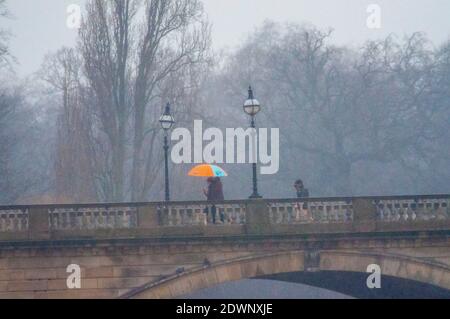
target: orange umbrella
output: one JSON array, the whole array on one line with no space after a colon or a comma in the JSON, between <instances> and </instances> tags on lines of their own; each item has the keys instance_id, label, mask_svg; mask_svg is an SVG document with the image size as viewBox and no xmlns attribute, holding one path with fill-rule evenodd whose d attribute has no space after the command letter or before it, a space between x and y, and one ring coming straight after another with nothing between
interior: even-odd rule
<instances>
[{"instance_id":1,"label":"orange umbrella","mask_svg":"<svg viewBox=\"0 0 450 319\"><path fill-rule=\"evenodd\" d=\"M215 165L206 164L202 164L195 167L189 172L189 176L198 177L225 177L229 175L221 168Z\"/></svg>"}]
</instances>

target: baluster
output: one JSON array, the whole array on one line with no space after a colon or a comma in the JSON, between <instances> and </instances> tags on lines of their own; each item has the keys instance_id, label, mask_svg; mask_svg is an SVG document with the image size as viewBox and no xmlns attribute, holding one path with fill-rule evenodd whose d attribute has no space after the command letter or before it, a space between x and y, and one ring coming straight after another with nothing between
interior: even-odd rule
<instances>
[{"instance_id":1,"label":"baluster","mask_svg":"<svg viewBox=\"0 0 450 319\"><path fill-rule=\"evenodd\" d=\"M420 220L428 220L428 214L427 216L424 204L419 201L418 205L417 203L417 209L419 217L420 215Z\"/></svg>"},{"instance_id":2,"label":"baluster","mask_svg":"<svg viewBox=\"0 0 450 319\"><path fill-rule=\"evenodd\" d=\"M186 206L182 207L179 207L178 211L177 222L177 226L182 226L186 224L186 219L185 214Z\"/></svg>"},{"instance_id":3,"label":"baluster","mask_svg":"<svg viewBox=\"0 0 450 319\"><path fill-rule=\"evenodd\" d=\"M26 219L26 215L24 211L19 211L19 216L18 214L19 220L19 230L22 231L27 230L26 226L25 225Z\"/></svg>"},{"instance_id":4,"label":"baluster","mask_svg":"<svg viewBox=\"0 0 450 319\"><path fill-rule=\"evenodd\" d=\"M176 222L176 208L171 206L171 207L168 208L168 212L169 216L168 215L169 226L175 226Z\"/></svg>"},{"instance_id":5,"label":"baluster","mask_svg":"<svg viewBox=\"0 0 450 319\"><path fill-rule=\"evenodd\" d=\"M328 209L328 214L327 218L329 223L332 223L336 222L335 203L330 203Z\"/></svg>"},{"instance_id":6,"label":"baluster","mask_svg":"<svg viewBox=\"0 0 450 319\"><path fill-rule=\"evenodd\" d=\"M291 202L289 203L288 204L288 209L290 213L291 217L291 222L294 224L301 223L301 217L300 211L297 207L296 203L295 202Z\"/></svg>"},{"instance_id":7,"label":"baluster","mask_svg":"<svg viewBox=\"0 0 450 319\"><path fill-rule=\"evenodd\" d=\"M274 211L274 205L272 203L268 203L269 211L269 216L271 223L275 224L276 223Z\"/></svg>"},{"instance_id":8,"label":"baluster","mask_svg":"<svg viewBox=\"0 0 450 319\"><path fill-rule=\"evenodd\" d=\"M199 217L197 213L198 209L198 206L191 206L186 210L186 214L188 225L196 226L201 224L199 222Z\"/></svg>"},{"instance_id":9,"label":"baluster","mask_svg":"<svg viewBox=\"0 0 450 319\"><path fill-rule=\"evenodd\" d=\"M107 218L107 227L110 229L114 229L115 227L115 223L114 212L109 210L106 210Z\"/></svg>"},{"instance_id":10,"label":"baluster","mask_svg":"<svg viewBox=\"0 0 450 319\"><path fill-rule=\"evenodd\" d=\"M69 228L72 229L76 229L76 223L77 215L77 211L75 210L71 210L69 213Z\"/></svg>"},{"instance_id":11,"label":"baluster","mask_svg":"<svg viewBox=\"0 0 450 319\"><path fill-rule=\"evenodd\" d=\"M118 227L120 229L124 228L126 224L126 216L124 212L125 211L119 210L118 209L119 221L120 221Z\"/></svg>"},{"instance_id":12,"label":"baluster","mask_svg":"<svg viewBox=\"0 0 450 319\"><path fill-rule=\"evenodd\" d=\"M92 210L91 208L94 219L94 228L95 230L103 228L102 227L102 219L101 212L95 208L93 208Z\"/></svg>"},{"instance_id":13,"label":"baluster","mask_svg":"<svg viewBox=\"0 0 450 319\"><path fill-rule=\"evenodd\" d=\"M272 208L273 210L273 214L274 222L275 224L279 224L280 222L279 211L278 204L273 204Z\"/></svg>"},{"instance_id":14,"label":"baluster","mask_svg":"<svg viewBox=\"0 0 450 319\"><path fill-rule=\"evenodd\" d=\"M341 204L338 206L338 210L336 216L338 224L339 223L344 223L345 221L345 209L343 204Z\"/></svg>"},{"instance_id":15,"label":"baluster","mask_svg":"<svg viewBox=\"0 0 450 319\"><path fill-rule=\"evenodd\" d=\"M285 208L288 218L288 222L289 224L293 224L296 223L295 209L294 211L293 206L291 203L287 203L285 204Z\"/></svg>"},{"instance_id":16,"label":"baluster","mask_svg":"<svg viewBox=\"0 0 450 319\"><path fill-rule=\"evenodd\" d=\"M9 231L8 226L9 228L9 222L8 213L9 215L8 211L4 211L6 212L2 215L3 225L3 227L2 227L5 232L8 232Z\"/></svg>"},{"instance_id":17,"label":"baluster","mask_svg":"<svg viewBox=\"0 0 450 319\"><path fill-rule=\"evenodd\" d=\"M322 203L320 203L319 210L320 214L319 212L319 222L324 222L325 210L324 204Z\"/></svg>"},{"instance_id":18,"label":"baluster","mask_svg":"<svg viewBox=\"0 0 450 319\"><path fill-rule=\"evenodd\" d=\"M231 225L232 223L232 218L233 210L232 206L225 205L221 205L219 209L219 220L221 215L223 220L223 222L221 222L225 225Z\"/></svg>"},{"instance_id":19,"label":"baluster","mask_svg":"<svg viewBox=\"0 0 450 319\"><path fill-rule=\"evenodd\" d=\"M284 205L280 207L281 217L282 215L281 223L284 224L288 223L288 218L286 210Z\"/></svg>"},{"instance_id":20,"label":"baluster","mask_svg":"<svg viewBox=\"0 0 450 319\"><path fill-rule=\"evenodd\" d=\"M57 218L58 228L56 229L62 230L63 228L63 209L62 209L58 211Z\"/></svg>"},{"instance_id":21,"label":"baluster","mask_svg":"<svg viewBox=\"0 0 450 319\"><path fill-rule=\"evenodd\" d=\"M416 215L412 207L413 203L412 201L408 200L405 206L407 210L408 218L411 221L415 221L416 219Z\"/></svg>"},{"instance_id":22,"label":"baluster","mask_svg":"<svg viewBox=\"0 0 450 319\"><path fill-rule=\"evenodd\" d=\"M93 230L96 230L102 228L102 217L101 212L99 209L95 208L90 208L88 209L91 214L92 226L91 226Z\"/></svg>"},{"instance_id":23,"label":"baluster","mask_svg":"<svg viewBox=\"0 0 450 319\"><path fill-rule=\"evenodd\" d=\"M229 215L230 224L239 224L239 205L233 205L231 208L230 217Z\"/></svg>"},{"instance_id":24,"label":"baluster","mask_svg":"<svg viewBox=\"0 0 450 319\"><path fill-rule=\"evenodd\" d=\"M202 208L200 208L201 212L200 210L199 217L201 225L205 225L206 226L208 222L207 219L207 214L204 213Z\"/></svg>"},{"instance_id":25,"label":"baluster","mask_svg":"<svg viewBox=\"0 0 450 319\"><path fill-rule=\"evenodd\" d=\"M328 220L332 223L336 223L338 220L337 214L338 210L338 207L336 203L332 203L331 205L330 203L330 208L329 215L330 219Z\"/></svg>"},{"instance_id":26,"label":"baluster","mask_svg":"<svg viewBox=\"0 0 450 319\"><path fill-rule=\"evenodd\" d=\"M87 213L88 212L84 209L80 210L79 209L80 219L80 229L88 229L89 225L89 221Z\"/></svg>"},{"instance_id":27,"label":"baluster","mask_svg":"<svg viewBox=\"0 0 450 319\"><path fill-rule=\"evenodd\" d=\"M218 207L219 215L219 219L220 221L222 215L223 222L222 220L223 225L231 225L232 223L232 221L233 207L229 205L220 205Z\"/></svg>"},{"instance_id":28,"label":"baluster","mask_svg":"<svg viewBox=\"0 0 450 319\"><path fill-rule=\"evenodd\" d=\"M55 231L56 230L60 229L60 213L58 209L54 209L56 210L53 210L52 215L54 227Z\"/></svg>"},{"instance_id":29,"label":"baluster","mask_svg":"<svg viewBox=\"0 0 450 319\"><path fill-rule=\"evenodd\" d=\"M195 225L202 225L201 212L201 208L200 206L193 209L193 221Z\"/></svg>"},{"instance_id":30,"label":"baluster","mask_svg":"<svg viewBox=\"0 0 450 319\"><path fill-rule=\"evenodd\" d=\"M450 217L450 206L449 208L450 201L444 201L442 204L442 206L444 210L445 219L449 219Z\"/></svg>"},{"instance_id":31,"label":"baluster","mask_svg":"<svg viewBox=\"0 0 450 319\"><path fill-rule=\"evenodd\" d=\"M6 215L2 213L1 215L0 213L0 231L4 232L5 230L6 232Z\"/></svg>"},{"instance_id":32,"label":"baluster","mask_svg":"<svg viewBox=\"0 0 450 319\"><path fill-rule=\"evenodd\" d=\"M49 214L51 229L55 229L56 231L57 227L57 216L56 209L52 210L49 210Z\"/></svg>"},{"instance_id":33,"label":"baluster","mask_svg":"<svg viewBox=\"0 0 450 319\"><path fill-rule=\"evenodd\" d=\"M288 203L286 203L285 205L284 203L284 208L286 219L286 223L289 224L295 223L295 218L294 213L292 209L289 208L293 207Z\"/></svg>"},{"instance_id":34,"label":"baluster","mask_svg":"<svg viewBox=\"0 0 450 319\"><path fill-rule=\"evenodd\" d=\"M15 213L14 211L13 216L13 225L14 231L18 231L20 226L19 227L20 222L19 217L16 211Z\"/></svg>"},{"instance_id":35,"label":"baluster","mask_svg":"<svg viewBox=\"0 0 450 319\"><path fill-rule=\"evenodd\" d=\"M352 214L350 210L350 205L348 204L344 204L342 208L343 212L343 222L345 223L352 222L353 218Z\"/></svg>"},{"instance_id":36,"label":"baluster","mask_svg":"<svg viewBox=\"0 0 450 319\"><path fill-rule=\"evenodd\" d=\"M341 204L338 204L334 206L334 219L336 223L340 223L342 221L341 216Z\"/></svg>"},{"instance_id":37,"label":"baluster","mask_svg":"<svg viewBox=\"0 0 450 319\"><path fill-rule=\"evenodd\" d=\"M108 228L108 223L107 218L108 212L102 209L98 209L100 225L101 228L104 229Z\"/></svg>"},{"instance_id":38,"label":"baluster","mask_svg":"<svg viewBox=\"0 0 450 319\"><path fill-rule=\"evenodd\" d=\"M230 224L238 224L237 221L237 210L238 206L236 205L230 205L225 212L226 216L227 217L225 217L229 225Z\"/></svg>"},{"instance_id":39,"label":"baluster","mask_svg":"<svg viewBox=\"0 0 450 319\"><path fill-rule=\"evenodd\" d=\"M239 220L238 222L239 216L238 217L239 207L238 205L234 205L229 209L231 210L228 215L229 223L232 224L239 224Z\"/></svg>"},{"instance_id":40,"label":"baluster","mask_svg":"<svg viewBox=\"0 0 450 319\"><path fill-rule=\"evenodd\" d=\"M81 211L77 210L73 212L74 220L74 229L79 229L77 230L83 229L83 213Z\"/></svg>"},{"instance_id":41,"label":"baluster","mask_svg":"<svg viewBox=\"0 0 450 319\"><path fill-rule=\"evenodd\" d=\"M122 218L122 224L120 228L129 228L130 226L130 217L127 213L125 209L120 209L121 214Z\"/></svg>"},{"instance_id":42,"label":"baluster","mask_svg":"<svg viewBox=\"0 0 450 319\"><path fill-rule=\"evenodd\" d=\"M63 227L65 230L69 228L69 220L68 216L69 214L69 210L67 209L68 210L64 210L63 215Z\"/></svg>"},{"instance_id":43,"label":"baluster","mask_svg":"<svg viewBox=\"0 0 450 319\"><path fill-rule=\"evenodd\" d=\"M380 203L377 205L377 209L379 212L379 216L380 220L384 222L384 221L388 221L388 217L386 213L384 204Z\"/></svg>"},{"instance_id":44,"label":"baluster","mask_svg":"<svg viewBox=\"0 0 450 319\"><path fill-rule=\"evenodd\" d=\"M322 203L323 207L322 216L322 222L327 223L329 222L330 208L330 206L326 203Z\"/></svg>"},{"instance_id":45,"label":"baluster","mask_svg":"<svg viewBox=\"0 0 450 319\"><path fill-rule=\"evenodd\" d=\"M385 203L383 210L384 214L384 220L388 222L394 221L393 220L392 215L390 210Z\"/></svg>"},{"instance_id":46,"label":"baluster","mask_svg":"<svg viewBox=\"0 0 450 319\"><path fill-rule=\"evenodd\" d=\"M285 210L283 205L281 203L278 208L278 210L280 218L280 224L284 224L286 223L285 216Z\"/></svg>"},{"instance_id":47,"label":"baluster","mask_svg":"<svg viewBox=\"0 0 450 319\"><path fill-rule=\"evenodd\" d=\"M175 209L174 222L174 226L180 226L181 224L181 211L182 207L178 207Z\"/></svg>"},{"instance_id":48,"label":"baluster","mask_svg":"<svg viewBox=\"0 0 450 319\"><path fill-rule=\"evenodd\" d=\"M385 209L384 211L384 207L383 204L379 204L378 207L378 209L381 221L387 221L387 215Z\"/></svg>"},{"instance_id":49,"label":"baluster","mask_svg":"<svg viewBox=\"0 0 450 319\"><path fill-rule=\"evenodd\" d=\"M281 204L278 204L276 208L277 216L277 222L278 224L282 224L283 222L283 217Z\"/></svg>"},{"instance_id":50,"label":"baluster","mask_svg":"<svg viewBox=\"0 0 450 319\"><path fill-rule=\"evenodd\" d=\"M109 210L108 208L108 212L110 213L112 220L112 228L116 229L119 228L120 228L120 217L118 211Z\"/></svg>"},{"instance_id":51,"label":"baluster","mask_svg":"<svg viewBox=\"0 0 450 319\"><path fill-rule=\"evenodd\" d=\"M241 208L239 204L233 206L233 210L231 218L231 222L234 224L241 224L240 217L240 212ZM269 210L269 215L270 213L270 208ZM271 218L270 216L269 218Z\"/></svg>"},{"instance_id":52,"label":"baluster","mask_svg":"<svg viewBox=\"0 0 450 319\"><path fill-rule=\"evenodd\" d=\"M184 225L193 225L192 216L192 208L187 206L186 206L184 210L184 215L183 217L184 221L183 220Z\"/></svg>"},{"instance_id":53,"label":"baluster","mask_svg":"<svg viewBox=\"0 0 450 319\"><path fill-rule=\"evenodd\" d=\"M91 230L96 228L96 218L94 214L95 213L90 210L87 210L86 213L88 222L88 226L87 228Z\"/></svg>"},{"instance_id":54,"label":"baluster","mask_svg":"<svg viewBox=\"0 0 450 319\"><path fill-rule=\"evenodd\" d=\"M172 216L171 218L172 212L172 207L168 206L170 207L165 207L162 209L163 219L164 221L165 219L165 225L167 226L171 226L172 224Z\"/></svg>"},{"instance_id":55,"label":"baluster","mask_svg":"<svg viewBox=\"0 0 450 319\"><path fill-rule=\"evenodd\" d=\"M409 217L407 209L406 210L403 206L403 208L400 208L400 217L401 215L400 221L408 221Z\"/></svg>"},{"instance_id":56,"label":"baluster","mask_svg":"<svg viewBox=\"0 0 450 319\"><path fill-rule=\"evenodd\" d=\"M315 222L316 212L315 205L314 203L310 203L308 208L309 208L310 217L311 221L311 223L314 223Z\"/></svg>"},{"instance_id":57,"label":"baluster","mask_svg":"<svg viewBox=\"0 0 450 319\"><path fill-rule=\"evenodd\" d=\"M281 224L282 220L282 217L280 211L279 204L274 204L274 208L275 220L276 224Z\"/></svg>"},{"instance_id":58,"label":"baluster","mask_svg":"<svg viewBox=\"0 0 450 319\"><path fill-rule=\"evenodd\" d=\"M444 205L444 201L443 203L442 201L438 203L437 214L439 220L443 220L447 219L446 210Z\"/></svg>"},{"instance_id":59,"label":"baluster","mask_svg":"<svg viewBox=\"0 0 450 319\"><path fill-rule=\"evenodd\" d=\"M14 214L13 216L12 211L10 211L8 216L9 224L9 229L7 230L12 231L16 230L13 228L15 227L14 222Z\"/></svg>"},{"instance_id":60,"label":"baluster","mask_svg":"<svg viewBox=\"0 0 450 319\"><path fill-rule=\"evenodd\" d=\"M132 226L133 228L137 228L138 226L138 219L137 210L136 208L132 208L131 212L132 216Z\"/></svg>"},{"instance_id":61,"label":"baluster","mask_svg":"<svg viewBox=\"0 0 450 319\"><path fill-rule=\"evenodd\" d=\"M322 223L324 219L324 208L323 203L319 203L318 210L318 222Z\"/></svg>"}]
</instances>

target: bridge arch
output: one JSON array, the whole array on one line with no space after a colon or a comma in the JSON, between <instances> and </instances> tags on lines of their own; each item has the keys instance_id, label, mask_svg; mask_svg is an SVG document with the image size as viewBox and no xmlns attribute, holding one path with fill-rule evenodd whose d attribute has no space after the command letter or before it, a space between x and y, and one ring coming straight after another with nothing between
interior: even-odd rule
<instances>
[{"instance_id":1,"label":"bridge arch","mask_svg":"<svg viewBox=\"0 0 450 319\"><path fill-rule=\"evenodd\" d=\"M223 283L278 274L307 271L333 271L366 273L368 264L376 264L380 266L383 275L421 282L445 289L450 290L450 267L438 262L401 255L392 254L354 251L322 251L318 252L290 251L281 253L258 255L230 260L215 264L196 268L157 281L132 290L120 298L151 299L167 299L180 297L201 289L209 288Z\"/></svg>"}]
</instances>

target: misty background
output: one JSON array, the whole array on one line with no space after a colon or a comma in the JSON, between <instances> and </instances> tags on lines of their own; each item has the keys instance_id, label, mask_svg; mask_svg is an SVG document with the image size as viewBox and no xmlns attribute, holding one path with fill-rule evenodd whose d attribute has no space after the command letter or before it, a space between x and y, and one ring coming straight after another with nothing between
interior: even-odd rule
<instances>
[{"instance_id":1,"label":"misty background","mask_svg":"<svg viewBox=\"0 0 450 319\"><path fill-rule=\"evenodd\" d=\"M0 0L0 205L140 201L162 200L163 196L163 172L162 133L158 120L169 100L179 127L192 128L194 120L203 120L205 127L248 127L249 119L241 109L250 83L263 107L256 121L259 127L280 127L280 173L261 177L260 193L267 197L294 197L294 179L302 178L313 196L425 194L450 192L450 19L450 2L446 0L341 0L202 0L89 0ZM193 293L189 298L342 298L347 296L304 285L263 280L244 280ZM177 200L202 200L203 180L187 178L191 166L171 164L172 199ZM249 165L223 165L230 177L223 179L226 199L247 198L251 192L251 169ZM67 28L68 8L72 3L82 7L83 20L80 29ZM380 6L381 28L372 29L367 26L368 6L374 3Z\"/></svg>"},{"instance_id":2,"label":"misty background","mask_svg":"<svg viewBox=\"0 0 450 319\"><path fill-rule=\"evenodd\" d=\"M192 129L194 120L202 118L205 127L248 127L249 119L241 109L250 83L263 107L256 121L259 127L280 127L280 170L277 175L260 176L260 193L266 197L294 197L294 179L302 178L313 196L428 194L450 192L450 41L449 1L428 1L272 1L268 0L136 1L15 0L0 1L1 7L0 167L0 204L115 202L161 200L163 196L163 172L162 133L158 120L167 101L171 102L177 126ZM191 165L171 165L171 191L173 200L202 200L203 180L187 178ZM226 199L247 198L251 192L251 167L247 165L222 165L230 175L224 181ZM82 7L83 21L80 29L67 28L68 8L73 3ZM368 5L373 3L380 6L381 29L367 27Z\"/></svg>"}]
</instances>

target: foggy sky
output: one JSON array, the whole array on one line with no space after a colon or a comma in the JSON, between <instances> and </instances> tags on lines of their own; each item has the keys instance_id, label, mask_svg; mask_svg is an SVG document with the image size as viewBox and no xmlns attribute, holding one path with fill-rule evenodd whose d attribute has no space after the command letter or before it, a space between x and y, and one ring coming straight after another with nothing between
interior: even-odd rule
<instances>
[{"instance_id":1,"label":"foggy sky","mask_svg":"<svg viewBox=\"0 0 450 319\"><path fill-rule=\"evenodd\" d=\"M207 14L213 26L213 48L233 48L266 19L281 22L311 23L322 28L332 27L335 31L334 36L335 43L357 46L366 40L382 37L394 33L399 35L410 34L416 31L425 31L431 40L437 44L449 39L450 31L450 20L448 16L450 9L450 1L442 0L313 0L203 0ZM69 4L84 4L86 0L8 0L8 4L14 20L0 23L5 26L15 35L11 40L12 52L20 63L16 68L19 75L24 76L38 69L45 54L55 51L64 45L69 46L74 44L77 31L66 28L67 8ZM381 6L382 29L368 29L366 25L368 14L365 9L373 2Z\"/></svg>"}]
</instances>

